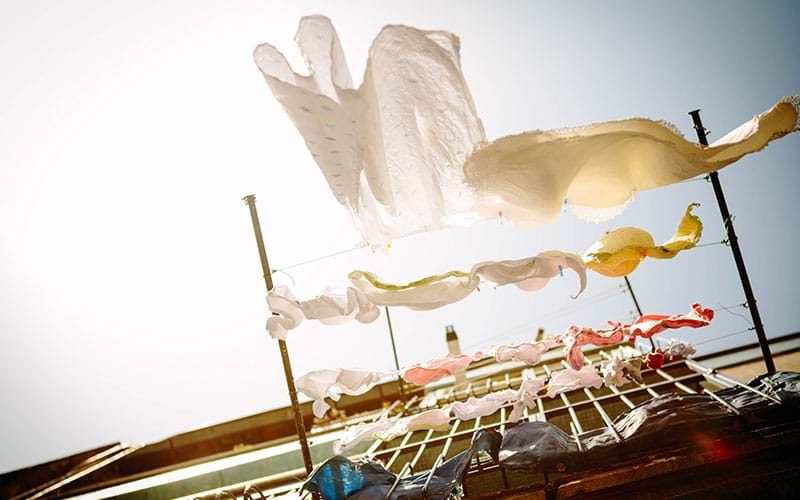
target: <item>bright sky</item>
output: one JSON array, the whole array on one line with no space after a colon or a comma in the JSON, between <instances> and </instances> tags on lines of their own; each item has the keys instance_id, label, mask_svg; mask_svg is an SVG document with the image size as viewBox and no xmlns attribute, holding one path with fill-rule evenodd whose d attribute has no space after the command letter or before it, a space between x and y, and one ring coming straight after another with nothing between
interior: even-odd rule
<instances>
[{"instance_id":1,"label":"bright sky","mask_svg":"<svg viewBox=\"0 0 800 500\"><path fill-rule=\"evenodd\" d=\"M352 247L356 240L347 213L338 206L296 130L269 91L251 58L259 42L275 43L298 68L302 61L292 41L300 16L318 12L333 18L354 78L360 83L370 42L385 23L448 30L461 36L463 69L489 137L638 116L669 120L694 139L688 112L699 107L712 140L800 89L800 2L470 2L406 1L402 2L116 1L0 2L0 434L0 473L111 442L150 442L183 431L288 404L278 350L265 331L265 292L248 213L240 198L255 192L271 263L276 269ZM607 230L628 225L643 227L662 242L672 234L688 202L703 203L696 212L706 223L703 243L722 240L722 227L710 184L694 181L640 194L618 219L597 225L565 215L551 226L522 230L490 220L470 227L400 239L386 255L361 250L289 270L297 297L309 297L329 286L345 285L349 270L368 269L400 283L452 269L467 269L477 260L521 258L552 248L581 253ZM525 340L540 326L553 333L573 324L600 327L608 320L631 320L633 304L619 288L623 281L590 273L588 290L573 302L577 281L571 274L538 293L485 289L460 303L431 312L392 311L401 365L436 357L445 353L444 326L454 323L464 349L488 348L493 342ZM791 135L723 171L721 175L768 335L779 336L800 329L796 313L800 268L796 263L800 135ZM695 341L703 353L754 340L752 333L724 336L748 328L738 276L728 247L710 246L686 252L671 261L646 261L630 278L645 313L686 313L693 301L720 310L712 327L674 332L674 336ZM394 367L384 317L370 325L321 326L308 321L288 341L296 376L313 369L342 366L387 369ZM275 282L291 284L289 276L278 274Z\"/></svg>"}]
</instances>

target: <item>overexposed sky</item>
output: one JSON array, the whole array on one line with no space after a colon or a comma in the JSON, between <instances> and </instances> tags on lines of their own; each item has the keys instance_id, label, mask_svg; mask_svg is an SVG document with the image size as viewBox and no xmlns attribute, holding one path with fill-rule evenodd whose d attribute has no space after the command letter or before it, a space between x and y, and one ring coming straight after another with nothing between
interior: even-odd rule
<instances>
[{"instance_id":1,"label":"overexposed sky","mask_svg":"<svg viewBox=\"0 0 800 500\"><path fill-rule=\"evenodd\" d=\"M261 41L277 45L297 67L303 62L292 40L300 16L319 12L333 19L355 80L360 83L370 42L385 23L446 30L461 36L462 67L490 139L517 132L641 116L671 121L693 139L689 111L700 107L712 141L787 95L800 93L800 5L796 2L406 2L134 1L1 1L0 6L0 441L0 473L111 442L149 442L190 429L288 404L278 350L265 331L265 292L244 194L256 193L271 265L279 268L352 247L357 240L345 210L338 206L297 132L272 95L252 61L252 49ZM386 254L360 250L289 270L274 278L304 298L346 282L347 273L356 268L372 270L390 281L405 282L452 269L467 269L477 260L521 258L552 248L581 253L607 230L628 225L642 226L662 242L672 234L688 202L703 203L696 212L706 224L703 243L722 239L722 226L710 184L689 182L639 194L620 218L596 225L566 214L551 226L521 230L495 221L397 240ZM590 273L588 290L576 301L577 279L569 274L535 294L509 288L483 290L458 304L430 312L392 311L401 365L444 354L444 325L454 323L464 349L485 349L495 342L525 340L540 326L555 333L573 324L601 327L607 320L631 320L632 302L619 288L622 281ZM775 337L800 329L795 313L800 269L796 263L800 136L792 134L720 173L768 334ZM748 328L746 321L719 308L744 302L732 256L725 246L708 246L683 253L671 261L645 261L630 278L645 313L679 313L695 302L720 310L711 328L675 331L673 336L696 341L703 353L753 340L753 334L726 335ZM307 321L288 341L296 376L313 369L342 366L386 369L394 367L384 317L370 325L321 326Z\"/></svg>"}]
</instances>

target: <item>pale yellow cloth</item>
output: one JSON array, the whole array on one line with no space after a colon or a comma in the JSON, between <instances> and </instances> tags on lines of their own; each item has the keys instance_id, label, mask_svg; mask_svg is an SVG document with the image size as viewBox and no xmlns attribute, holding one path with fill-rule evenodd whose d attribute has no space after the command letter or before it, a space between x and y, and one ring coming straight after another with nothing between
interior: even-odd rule
<instances>
[{"instance_id":1,"label":"pale yellow cloth","mask_svg":"<svg viewBox=\"0 0 800 500\"><path fill-rule=\"evenodd\" d=\"M671 239L661 245L656 246L653 237L646 231L633 227L625 227L610 232L591 246L585 254L584 261L589 269L608 277L621 277L632 273L645 257L661 259L672 259L678 252L694 247L700 240L702 233L703 225L700 219L692 213L692 209L700 204L693 203L688 206L676 232Z\"/></svg>"},{"instance_id":2,"label":"pale yellow cloth","mask_svg":"<svg viewBox=\"0 0 800 500\"><path fill-rule=\"evenodd\" d=\"M503 137L473 153L464 165L465 179L474 188L479 208L487 218L499 212L519 226L532 226L554 222L560 214L564 201L578 208L584 217L593 218L592 212L614 216L635 192L665 186L723 168L749 153L760 151L771 141L798 130L798 112L800 97L792 96L782 100L766 112L756 116L707 147L687 140L669 123L637 118L548 131L536 131Z\"/></svg>"}]
</instances>

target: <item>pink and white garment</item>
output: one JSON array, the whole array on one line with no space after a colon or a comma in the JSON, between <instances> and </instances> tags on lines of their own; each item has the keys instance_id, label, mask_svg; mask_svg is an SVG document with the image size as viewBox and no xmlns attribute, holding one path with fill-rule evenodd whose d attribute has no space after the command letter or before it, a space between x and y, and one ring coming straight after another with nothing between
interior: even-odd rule
<instances>
[{"instance_id":1,"label":"pink and white garment","mask_svg":"<svg viewBox=\"0 0 800 500\"><path fill-rule=\"evenodd\" d=\"M318 418L322 418L331 406L325 401L326 397L338 401L342 395L349 395L354 396L364 394L390 374L385 372L357 369L323 369L307 373L295 380L297 390L314 400L312 407L314 415Z\"/></svg>"},{"instance_id":2,"label":"pink and white garment","mask_svg":"<svg viewBox=\"0 0 800 500\"><path fill-rule=\"evenodd\" d=\"M465 368L471 363L479 360L483 358L483 352L477 352L471 355L461 354L448 354L444 358L436 359L406 367L402 371L401 376L407 382L422 386L440 379L448 375L452 375L456 370Z\"/></svg>"},{"instance_id":3,"label":"pink and white garment","mask_svg":"<svg viewBox=\"0 0 800 500\"><path fill-rule=\"evenodd\" d=\"M504 344L493 346L489 354L494 357L497 362L504 362L508 361L521 362L530 365L534 365L538 363L544 353L558 344L553 338L548 337L541 341L535 342L529 342L514 344Z\"/></svg>"},{"instance_id":4,"label":"pink and white garment","mask_svg":"<svg viewBox=\"0 0 800 500\"><path fill-rule=\"evenodd\" d=\"M594 368L588 365L586 365L577 370L569 368L559 371L553 373L548 384L547 395L552 398L564 392L579 388L590 387L598 389L602 386L604 382Z\"/></svg>"},{"instance_id":5,"label":"pink and white garment","mask_svg":"<svg viewBox=\"0 0 800 500\"><path fill-rule=\"evenodd\" d=\"M513 423L518 421L522 416L523 411L526 406L530 410L536 408L536 400L539 392L546 386L544 378L538 378L531 374L529 370L524 370L522 374L523 379L518 392L517 399L514 403L512 411L509 416L509 421Z\"/></svg>"},{"instance_id":6,"label":"pink and white garment","mask_svg":"<svg viewBox=\"0 0 800 500\"><path fill-rule=\"evenodd\" d=\"M667 315L645 315L628 325L609 321L612 328L603 330L595 330L588 328L570 327L564 334L557 336L556 340L564 345L564 356L569 365L575 369L579 369L584 363L584 356L580 346L591 344L599 346L612 345L623 341L627 337L631 342L637 337L648 338L666 329L688 327L697 328L709 325L714 315L713 309L704 309L698 304L693 304L691 312L687 314Z\"/></svg>"},{"instance_id":7,"label":"pink and white garment","mask_svg":"<svg viewBox=\"0 0 800 500\"><path fill-rule=\"evenodd\" d=\"M517 401L519 397L519 391L511 389L504 390L490 393L480 398L470 397L464 402L456 401L451 406L452 413L461 420L465 421L494 414L497 411L502 407Z\"/></svg>"},{"instance_id":8,"label":"pink and white garment","mask_svg":"<svg viewBox=\"0 0 800 500\"><path fill-rule=\"evenodd\" d=\"M667 329L688 327L695 328L703 327L709 325L714 316L714 311L710 309L703 309L700 304L693 304L691 312L687 314L667 315L644 315L629 325L624 325L609 323L614 327L621 326L626 336L632 341L637 337L648 338Z\"/></svg>"},{"instance_id":9,"label":"pink and white garment","mask_svg":"<svg viewBox=\"0 0 800 500\"><path fill-rule=\"evenodd\" d=\"M285 340L289 331L298 327L304 319L318 320L324 324L338 324L349 320L353 318L362 323L370 323L377 319L380 313L379 309L358 289L349 286L344 293L329 292L303 302L297 301L289 288L285 286L277 286L267 294L268 307L273 315L267 319L266 328L273 338Z\"/></svg>"}]
</instances>

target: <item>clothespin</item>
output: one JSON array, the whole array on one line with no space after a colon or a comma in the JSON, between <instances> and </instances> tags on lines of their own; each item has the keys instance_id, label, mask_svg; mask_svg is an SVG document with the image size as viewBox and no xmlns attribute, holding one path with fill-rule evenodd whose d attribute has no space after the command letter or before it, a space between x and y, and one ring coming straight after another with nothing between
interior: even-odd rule
<instances>
[{"instance_id":1,"label":"clothespin","mask_svg":"<svg viewBox=\"0 0 800 500\"><path fill-rule=\"evenodd\" d=\"M558 265L559 273L562 278L563 276L563 267L560 265Z\"/></svg>"},{"instance_id":2,"label":"clothespin","mask_svg":"<svg viewBox=\"0 0 800 500\"><path fill-rule=\"evenodd\" d=\"M392 244L391 241L386 244L387 249L391 249L392 248Z\"/></svg>"},{"instance_id":3,"label":"clothespin","mask_svg":"<svg viewBox=\"0 0 800 500\"><path fill-rule=\"evenodd\" d=\"M498 216L500 220L500 224L503 224L503 214L502 210L499 210L498 212Z\"/></svg>"}]
</instances>

